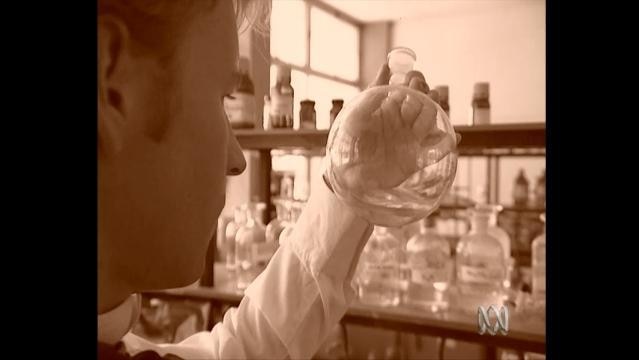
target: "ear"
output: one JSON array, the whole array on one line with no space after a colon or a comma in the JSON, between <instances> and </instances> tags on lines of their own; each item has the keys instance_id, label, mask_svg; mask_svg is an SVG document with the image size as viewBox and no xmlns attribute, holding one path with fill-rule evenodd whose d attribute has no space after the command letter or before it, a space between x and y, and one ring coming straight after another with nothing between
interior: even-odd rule
<instances>
[{"instance_id":1,"label":"ear","mask_svg":"<svg viewBox=\"0 0 639 360\"><path fill-rule=\"evenodd\" d=\"M108 156L119 152L123 144L127 113L125 104L126 80L130 59L128 52L130 41L128 29L122 20L110 15L98 17L98 137L99 153Z\"/></svg>"}]
</instances>

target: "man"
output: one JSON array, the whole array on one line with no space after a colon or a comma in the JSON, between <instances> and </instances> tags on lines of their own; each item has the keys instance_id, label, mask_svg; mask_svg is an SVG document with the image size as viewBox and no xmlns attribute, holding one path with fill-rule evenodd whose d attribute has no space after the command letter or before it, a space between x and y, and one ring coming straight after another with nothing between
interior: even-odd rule
<instances>
[{"instance_id":1,"label":"man","mask_svg":"<svg viewBox=\"0 0 639 360\"><path fill-rule=\"evenodd\" d=\"M224 203L226 175L239 175L246 166L240 147L232 134L223 109L223 97L234 90L238 58L237 20L242 21L245 14L267 15L269 1L185 0L99 0L98 35L98 341L100 358L232 358L310 358L345 312L355 295L350 282L361 251L373 227L339 201L327 186L313 193L295 229L276 253L265 271L249 286L239 307L226 312L223 322L216 325L211 332L198 333L177 344L156 345L129 333L140 311L137 292L185 286L196 281L202 274L206 251ZM414 73L409 86L428 92L428 87L420 73ZM375 83L388 83L388 67L383 66Z\"/></svg>"}]
</instances>

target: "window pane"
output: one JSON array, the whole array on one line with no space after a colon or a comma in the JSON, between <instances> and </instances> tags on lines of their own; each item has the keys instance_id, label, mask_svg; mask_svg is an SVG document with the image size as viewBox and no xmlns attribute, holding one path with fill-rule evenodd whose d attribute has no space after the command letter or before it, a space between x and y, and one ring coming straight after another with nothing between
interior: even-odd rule
<instances>
[{"instance_id":1,"label":"window pane","mask_svg":"<svg viewBox=\"0 0 639 360\"><path fill-rule=\"evenodd\" d=\"M307 94L308 98L315 101L316 119L316 127L319 129L328 129L330 124L330 110L332 107L332 99L342 99L347 102L361 91L356 87L318 77L314 76L309 76ZM303 99L302 97L298 97L299 101Z\"/></svg>"},{"instance_id":2,"label":"window pane","mask_svg":"<svg viewBox=\"0 0 639 360\"><path fill-rule=\"evenodd\" d=\"M350 80L355 81L359 79L359 31L357 27L335 17L316 7L311 7L311 61L310 65L315 70L333 75Z\"/></svg>"},{"instance_id":3,"label":"window pane","mask_svg":"<svg viewBox=\"0 0 639 360\"><path fill-rule=\"evenodd\" d=\"M306 30L307 26L306 22L305 3L300 0L295 1L287 0L274 0L272 3L272 8L270 26L271 30L270 41L270 48L271 56L278 58L283 61L302 66L306 65L307 40Z\"/></svg>"}]
</instances>

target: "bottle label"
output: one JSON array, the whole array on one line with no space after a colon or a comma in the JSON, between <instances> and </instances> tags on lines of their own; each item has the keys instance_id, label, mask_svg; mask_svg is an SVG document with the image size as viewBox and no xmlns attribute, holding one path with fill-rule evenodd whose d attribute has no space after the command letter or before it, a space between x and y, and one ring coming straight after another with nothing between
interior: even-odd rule
<instances>
[{"instance_id":1,"label":"bottle label","mask_svg":"<svg viewBox=\"0 0 639 360\"><path fill-rule=\"evenodd\" d=\"M289 94L279 94L281 95L274 96L271 105L272 109L271 110L272 114L293 118L293 97Z\"/></svg>"},{"instance_id":2,"label":"bottle label","mask_svg":"<svg viewBox=\"0 0 639 360\"><path fill-rule=\"evenodd\" d=\"M390 288L396 288L399 284L399 266L387 263L366 263L363 267L362 272L360 276L367 282L372 282L383 283Z\"/></svg>"},{"instance_id":3,"label":"bottle label","mask_svg":"<svg viewBox=\"0 0 639 360\"><path fill-rule=\"evenodd\" d=\"M448 268L417 268L415 269L411 269L411 282L419 284L431 284L435 282L448 282Z\"/></svg>"},{"instance_id":4,"label":"bottle label","mask_svg":"<svg viewBox=\"0 0 639 360\"><path fill-rule=\"evenodd\" d=\"M471 107L471 124L474 125L485 125L490 124L490 108L477 108L473 107L472 109Z\"/></svg>"},{"instance_id":5,"label":"bottle label","mask_svg":"<svg viewBox=\"0 0 639 360\"><path fill-rule=\"evenodd\" d=\"M477 267L473 266L461 265L458 272L458 280L469 283L478 283L483 284L496 283L502 283L504 276L504 269L497 267Z\"/></svg>"},{"instance_id":6,"label":"bottle label","mask_svg":"<svg viewBox=\"0 0 639 360\"><path fill-rule=\"evenodd\" d=\"M449 280L450 266L449 255L443 251L423 251L411 254L408 257L408 265L411 270L411 281L420 284L430 284L436 282L444 282Z\"/></svg>"}]
</instances>

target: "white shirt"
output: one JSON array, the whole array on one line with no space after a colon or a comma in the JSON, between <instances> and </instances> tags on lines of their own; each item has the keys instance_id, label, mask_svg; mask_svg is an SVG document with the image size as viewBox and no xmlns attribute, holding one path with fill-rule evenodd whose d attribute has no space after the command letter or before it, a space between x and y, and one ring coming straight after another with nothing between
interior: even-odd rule
<instances>
[{"instance_id":1,"label":"white shirt","mask_svg":"<svg viewBox=\"0 0 639 360\"><path fill-rule=\"evenodd\" d=\"M227 311L222 322L215 325L211 331L197 333L177 344L155 344L129 332L139 312L139 298L134 295L112 311L98 316L98 341L114 344L121 338L131 356L146 350L153 350L163 356L170 353L186 359L274 359L281 358L304 359L311 358L343 315L356 295L351 282L360 254L372 231L372 225L356 215L325 186L317 186L300 216L293 231L283 241L267 267L245 291L245 296L238 307Z\"/></svg>"}]
</instances>

